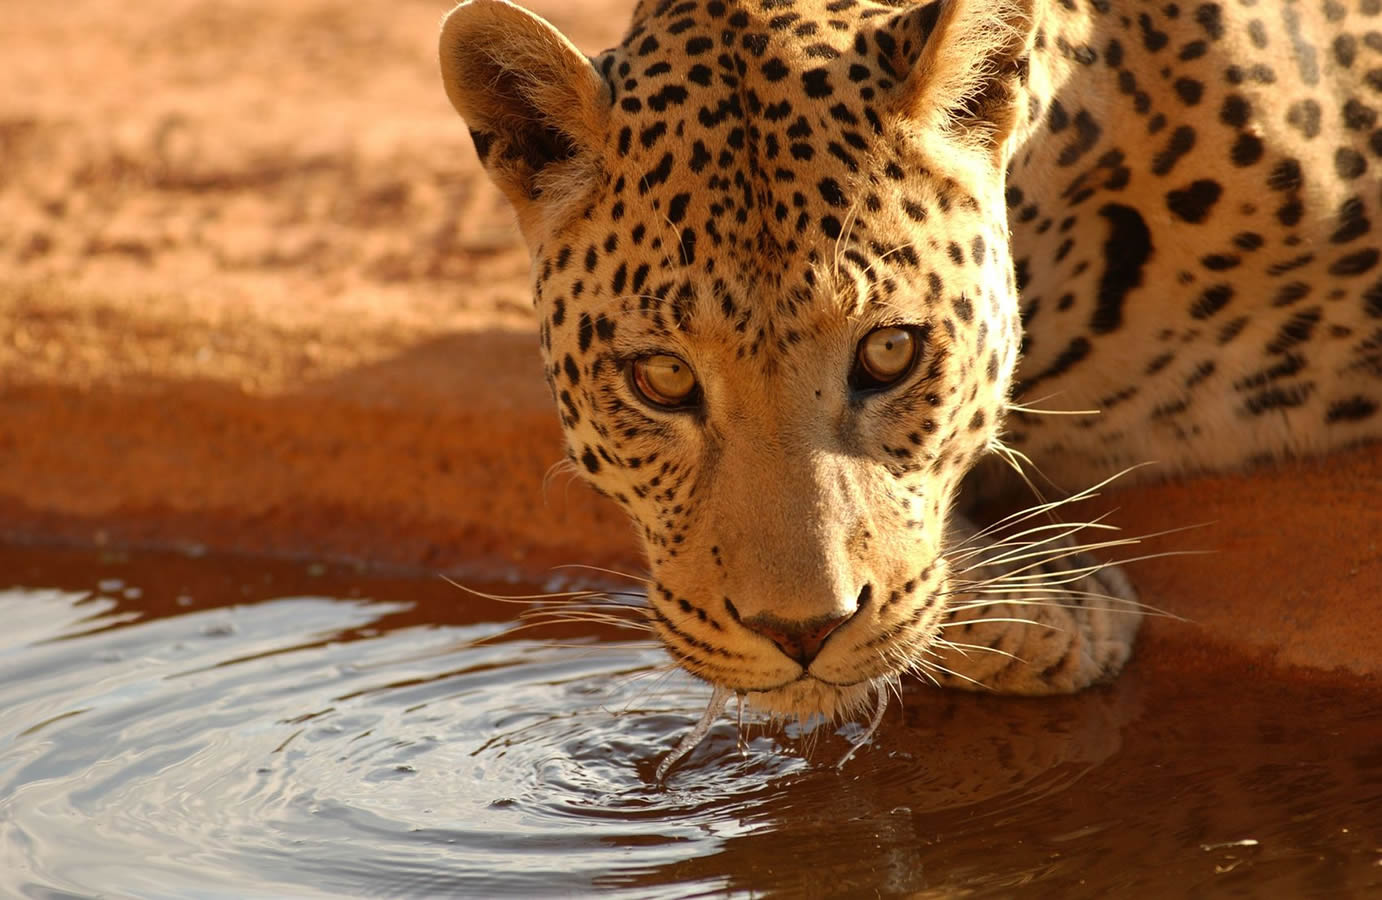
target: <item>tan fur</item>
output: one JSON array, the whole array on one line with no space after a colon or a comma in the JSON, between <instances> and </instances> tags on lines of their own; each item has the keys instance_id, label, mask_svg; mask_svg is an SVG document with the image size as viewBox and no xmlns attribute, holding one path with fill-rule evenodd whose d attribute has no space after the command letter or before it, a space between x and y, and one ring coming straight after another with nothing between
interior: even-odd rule
<instances>
[{"instance_id":1,"label":"tan fur","mask_svg":"<svg viewBox=\"0 0 1382 900\"><path fill-rule=\"evenodd\" d=\"M491 167L491 175L515 207L523 232L532 244L569 213L572 203L589 185L604 141L609 92L587 58L545 20L505 0L471 0L454 8L443 21L439 44L439 54L447 96L458 113L475 129L501 136L514 135L535 123L559 130L574 142L580 151L571 161L532 174L518 161L505 161Z\"/></svg>"},{"instance_id":2,"label":"tan fur","mask_svg":"<svg viewBox=\"0 0 1382 900\"><path fill-rule=\"evenodd\" d=\"M918 118L920 130L944 135L966 151L978 152L991 163L1001 165L1006 158L1007 144L1016 123L1015 110L1004 107L996 118L975 120L965 109L979 98L1028 48L1032 31L1030 3L1025 0L944 0L933 32L912 72L902 94L908 99L907 113Z\"/></svg>"},{"instance_id":3,"label":"tan fur","mask_svg":"<svg viewBox=\"0 0 1382 900\"><path fill-rule=\"evenodd\" d=\"M648 550L652 627L686 671L783 715L850 713L908 671L947 685L1024 693L1069 692L1115 675L1128 657L1139 622L1133 589L1118 571L1080 553L1080 533L1049 525L1045 507L991 532L975 499L997 481L978 462L1023 454L1073 492L1154 457L1168 470L1227 468L1275 455L1328 449L1382 435L1382 222L1375 191L1382 149L1374 74L1382 68L1369 8L1265 18L1251 7L1044 0L936 0L930 5L737 0L639 3L625 42L588 62L544 22L500 0L470 0L449 16L442 40L443 77L492 177L513 200L532 250L543 357L573 463L631 516ZM920 348L916 366L884 385L860 376L858 351L874 330L908 328ZM670 407L639 394L637 361L665 353L693 372L699 391ZM1040 417L1024 407L1052 395L1051 407L1099 413ZM1280 48L1312 42L1315 55L1281 58Z\"/></svg>"}]
</instances>

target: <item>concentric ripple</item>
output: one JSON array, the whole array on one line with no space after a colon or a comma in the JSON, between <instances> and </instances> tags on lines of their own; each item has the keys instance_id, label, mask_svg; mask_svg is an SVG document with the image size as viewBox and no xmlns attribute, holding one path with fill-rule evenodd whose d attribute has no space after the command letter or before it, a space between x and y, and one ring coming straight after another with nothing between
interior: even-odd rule
<instances>
[{"instance_id":1,"label":"concentric ripple","mask_svg":"<svg viewBox=\"0 0 1382 900\"><path fill-rule=\"evenodd\" d=\"M0 615L11 626L0 648L1 796L6 798L5 844L10 870L29 873L19 888L90 892L115 883L137 896L203 896L208 883L243 886L250 867L261 891L339 895L369 884L434 891L467 884L532 893L557 884L590 883L610 870L603 849L624 843L628 860L646 867L667 864L697 852L717 814L734 821L770 791L770 780L804 766L761 738L741 757L733 727L719 727L669 789L646 780L657 759L705 701L706 689L663 671L667 660L656 650L618 643L582 646L525 640L476 645L504 626L403 627L345 643L334 639L407 609L398 603L291 596L122 625L110 597L48 590L0 592ZM666 823L655 841L646 840L648 820Z\"/></svg>"},{"instance_id":2,"label":"concentric ripple","mask_svg":"<svg viewBox=\"0 0 1382 900\"><path fill-rule=\"evenodd\" d=\"M662 651L573 625L554 633L510 632L515 608L466 595L436 580L378 578L347 569L160 557L123 558L0 549L0 623L0 896L184 898L415 896L977 895L1008 896L1019 883L1046 896L1163 896L1211 885L1233 872L1248 893L1285 895L1326 875L1347 890L1382 882L1375 811L1382 768L1382 720L1376 698L1268 685L1214 704L1203 686L1139 680L1135 668L1116 689L1038 702L908 689L873 742L837 773L852 726L806 732L750 722L742 739L729 714L662 785L653 778L657 764L704 710L710 690L673 670ZM1315 711L1293 729L1293 696Z\"/></svg>"}]
</instances>

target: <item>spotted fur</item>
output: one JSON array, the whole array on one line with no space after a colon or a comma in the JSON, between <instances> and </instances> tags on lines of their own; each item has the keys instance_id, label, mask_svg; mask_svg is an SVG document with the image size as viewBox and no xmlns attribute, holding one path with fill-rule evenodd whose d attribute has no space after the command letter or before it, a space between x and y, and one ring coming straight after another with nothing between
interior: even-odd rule
<instances>
[{"instance_id":1,"label":"spotted fur","mask_svg":"<svg viewBox=\"0 0 1382 900\"><path fill-rule=\"evenodd\" d=\"M1137 627L1123 576L1076 556L1040 564L1067 593L1036 607L1010 578L1008 593L958 594L964 582L1003 573L981 534L953 509L998 479L989 463L1000 441L1073 490L1150 459L1161 472L1233 468L1264 459L1328 450L1382 436L1382 244L1374 227L1382 168L1382 1L935 0L919 5L840 0L644 0L621 44L589 60L543 20L502 0L469 0L447 16L441 39L442 78L490 176L512 202L530 249L545 366L573 459L589 481L628 511L644 539L652 571L651 612L668 651L690 672L788 714L845 710L902 670L920 667L947 681L1028 693L1073 690L1118 671ZM866 335L904 326L922 345L907 377L880 389L850 380ZM698 379L694 402L669 410L640 397L630 367L656 353L684 360ZM1098 413L1041 417L1020 407L1049 396L1047 405ZM1002 653L957 652L956 642Z\"/></svg>"}]
</instances>

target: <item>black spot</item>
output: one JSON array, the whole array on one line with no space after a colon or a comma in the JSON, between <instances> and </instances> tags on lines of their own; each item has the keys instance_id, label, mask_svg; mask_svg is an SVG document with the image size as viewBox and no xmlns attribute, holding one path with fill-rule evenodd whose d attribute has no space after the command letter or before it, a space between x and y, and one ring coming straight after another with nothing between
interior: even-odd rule
<instances>
[{"instance_id":1,"label":"black spot","mask_svg":"<svg viewBox=\"0 0 1382 900\"><path fill-rule=\"evenodd\" d=\"M1100 281L1090 324L1091 330L1098 334L1114 331L1121 325L1123 307L1127 294L1142 284L1142 269L1153 253L1150 231L1140 213L1132 207L1116 204L1109 204L1100 209L1099 214L1109 221L1110 231L1104 246L1105 269Z\"/></svg>"},{"instance_id":2,"label":"black spot","mask_svg":"<svg viewBox=\"0 0 1382 900\"><path fill-rule=\"evenodd\" d=\"M1338 226L1330 238L1331 243L1341 244L1349 242L1369 232L1371 223L1365 214L1365 208L1361 198L1356 196L1345 200L1338 212Z\"/></svg>"},{"instance_id":3,"label":"black spot","mask_svg":"<svg viewBox=\"0 0 1382 900\"><path fill-rule=\"evenodd\" d=\"M1304 137L1311 139L1319 135L1321 123L1321 107L1314 99L1307 99L1292 104L1288 109L1287 116L1287 122L1301 132Z\"/></svg>"},{"instance_id":4,"label":"black spot","mask_svg":"<svg viewBox=\"0 0 1382 900\"><path fill-rule=\"evenodd\" d=\"M1156 52L1163 48L1169 41L1168 35L1164 32L1156 29L1149 14L1143 13L1138 16L1138 23L1142 32L1144 47L1151 52Z\"/></svg>"},{"instance_id":5,"label":"black spot","mask_svg":"<svg viewBox=\"0 0 1382 900\"><path fill-rule=\"evenodd\" d=\"M1292 46L1299 73L1304 84L1313 86L1318 83L1320 75L1315 46L1302 32L1299 12L1294 5L1288 3L1281 7L1282 19Z\"/></svg>"},{"instance_id":6,"label":"black spot","mask_svg":"<svg viewBox=\"0 0 1382 900\"><path fill-rule=\"evenodd\" d=\"M1303 186L1303 175L1299 162L1295 159L1289 158L1281 161L1274 167L1268 178L1268 186L1277 191L1297 191Z\"/></svg>"},{"instance_id":7,"label":"black spot","mask_svg":"<svg viewBox=\"0 0 1382 900\"><path fill-rule=\"evenodd\" d=\"M1282 307L1290 305L1302 299L1310 293L1312 287L1305 282L1293 281L1285 284L1278 290L1271 304L1276 307Z\"/></svg>"},{"instance_id":8,"label":"black spot","mask_svg":"<svg viewBox=\"0 0 1382 900\"><path fill-rule=\"evenodd\" d=\"M1382 319L1382 281L1379 281L1366 290L1363 295L1364 306L1364 310L1370 317L1375 318Z\"/></svg>"},{"instance_id":9,"label":"black spot","mask_svg":"<svg viewBox=\"0 0 1382 900\"><path fill-rule=\"evenodd\" d=\"M691 198L691 194L683 192L673 196L668 205L667 216L668 220L673 224L680 223L684 217Z\"/></svg>"},{"instance_id":10,"label":"black spot","mask_svg":"<svg viewBox=\"0 0 1382 900\"><path fill-rule=\"evenodd\" d=\"M1367 168L1366 159L1356 151L1347 147L1341 147L1336 150L1335 157L1335 170L1339 177L1346 180L1352 180L1363 174Z\"/></svg>"},{"instance_id":11,"label":"black spot","mask_svg":"<svg viewBox=\"0 0 1382 900\"><path fill-rule=\"evenodd\" d=\"M1216 41L1220 39L1224 33L1221 8L1215 3L1206 3L1201 5L1196 9L1194 17L1196 22L1203 27L1210 39Z\"/></svg>"},{"instance_id":12,"label":"black spot","mask_svg":"<svg viewBox=\"0 0 1382 900\"><path fill-rule=\"evenodd\" d=\"M1350 68L1356 55L1356 40L1351 34L1344 34L1336 37L1333 43L1333 52L1336 60L1341 67Z\"/></svg>"},{"instance_id":13,"label":"black spot","mask_svg":"<svg viewBox=\"0 0 1382 900\"><path fill-rule=\"evenodd\" d=\"M1048 128L1051 133L1059 133L1068 127L1070 119L1068 114L1059 100L1052 100L1048 113Z\"/></svg>"},{"instance_id":14,"label":"black spot","mask_svg":"<svg viewBox=\"0 0 1382 900\"><path fill-rule=\"evenodd\" d=\"M1344 123L1348 129L1356 131L1365 131L1373 128L1378 118L1376 110L1360 102L1355 98L1350 98L1345 104L1342 111Z\"/></svg>"},{"instance_id":15,"label":"black spot","mask_svg":"<svg viewBox=\"0 0 1382 900\"><path fill-rule=\"evenodd\" d=\"M692 150L692 156L689 162L689 166L694 173L700 173L708 163L711 162L712 158L702 141L698 140L694 144Z\"/></svg>"},{"instance_id":16,"label":"black spot","mask_svg":"<svg viewBox=\"0 0 1382 900\"><path fill-rule=\"evenodd\" d=\"M821 217L820 224L823 231L829 238L834 239L838 238L842 232L842 227L840 222L834 215L826 215Z\"/></svg>"},{"instance_id":17,"label":"black spot","mask_svg":"<svg viewBox=\"0 0 1382 900\"><path fill-rule=\"evenodd\" d=\"M563 367L564 371L568 379L573 386L580 384L580 374L579 369L573 357L569 353L564 356Z\"/></svg>"},{"instance_id":18,"label":"black spot","mask_svg":"<svg viewBox=\"0 0 1382 900\"><path fill-rule=\"evenodd\" d=\"M1167 192L1166 203L1171 212L1179 218L1189 223L1200 223L1207 217L1221 195L1223 187L1216 181L1200 178L1184 188Z\"/></svg>"},{"instance_id":19,"label":"black spot","mask_svg":"<svg viewBox=\"0 0 1382 900\"><path fill-rule=\"evenodd\" d=\"M1328 407L1326 414L1326 422L1331 424L1346 421L1358 421L1370 417L1376 413L1379 407L1378 402L1358 395L1335 402Z\"/></svg>"},{"instance_id":20,"label":"black spot","mask_svg":"<svg viewBox=\"0 0 1382 900\"><path fill-rule=\"evenodd\" d=\"M616 326L613 320L602 313L597 316L595 323L596 334L600 340L607 343L612 340L616 330Z\"/></svg>"},{"instance_id":21,"label":"black spot","mask_svg":"<svg viewBox=\"0 0 1382 900\"><path fill-rule=\"evenodd\" d=\"M1178 161L1194 147L1196 136L1194 129L1184 125L1176 128L1171 135L1165 148L1157 154L1153 161L1152 172L1157 175L1163 175L1168 174Z\"/></svg>"},{"instance_id":22,"label":"black spot","mask_svg":"<svg viewBox=\"0 0 1382 900\"><path fill-rule=\"evenodd\" d=\"M1200 262L1203 266L1211 271L1225 271L1236 267L1241 264L1241 257L1235 254L1209 254L1201 258Z\"/></svg>"},{"instance_id":23,"label":"black spot","mask_svg":"<svg viewBox=\"0 0 1382 900\"><path fill-rule=\"evenodd\" d=\"M1202 82L1187 77L1177 78L1173 85L1174 90L1185 105L1192 106L1199 104L1203 96L1204 86Z\"/></svg>"},{"instance_id":24,"label":"black spot","mask_svg":"<svg viewBox=\"0 0 1382 900\"><path fill-rule=\"evenodd\" d=\"M1267 345L1267 352L1274 354L1281 354L1294 347L1309 340L1314 328L1323 316L1321 310L1317 307L1303 310L1295 314L1282 325L1277 334Z\"/></svg>"},{"instance_id":25,"label":"black spot","mask_svg":"<svg viewBox=\"0 0 1382 900\"><path fill-rule=\"evenodd\" d=\"M761 70L764 76L768 81L773 82L779 81L786 77L790 74L790 70L781 59L774 57L767 61L761 66Z\"/></svg>"},{"instance_id":26,"label":"black spot","mask_svg":"<svg viewBox=\"0 0 1382 900\"><path fill-rule=\"evenodd\" d=\"M766 51L770 41L770 36L765 33L754 33L752 34L745 34L741 39L741 46L750 52L754 57L761 57Z\"/></svg>"},{"instance_id":27,"label":"black spot","mask_svg":"<svg viewBox=\"0 0 1382 900\"><path fill-rule=\"evenodd\" d=\"M1251 109L1249 102L1239 94L1228 94L1223 100L1219 115L1221 122L1232 127L1241 128L1249 121Z\"/></svg>"},{"instance_id":28,"label":"black spot","mask_svg":"<svg viewBox=\"0 0 1382 900\"><path fill-rule=\"evenodd\" d=\"M580 315L578 327L578 344L580 351L584 353L589 350L594 336L594 322L588 314L583 312Z\"/></svg>"},{"instance_id":29,"label":"black spot","mask_svg":"<svg viewBox=\"0 0 1382 900\"><path fill-rule=\"evenodd\" d=\"M671 174L674 161L674 156L670 152L664 154L657 166L645 173L640 182L639 189L641 195L645 195L653 188L665 182Z\"/></svg>"},{"instance_id":30,"label":"black spot","mask_svg":"<svg viewBox=\"0 0 1382 900\"><path fill-rule=\"evenodd\" d=\"M1014 396L1021 396L1031 389L1034 385L1043 380L1059 376L1087 357L1091 351L1092 345L1087 338L1080 336L1071 340L1047 369L1032 378L1018 385L1014 390Z\"/></svg>"},{"instance_id":31,"label":"black spot","mask_svg":"<svg viewBox=\"0 0 1382 900\"><path fill-rule=\"evenodd\" d=\"M1230 153L1230 158L1235 166L1244 167L1257 163L1264 154L1264 144L1260 137L1248 132L1241 132L1235 142Z\"/></svg>"},{"instance_id":32,"label":"black spot","mask_svg":"<svg viewBox=\"0 0 1382 900\"><path fill-rule=\"evenodd\" d=\"M1183 47L1177 57L1182 61L1190 61L1204 56L1208 49L1205 41L1197 40L1188 43Z\"/></svg>"},{"instance_id":33,"label":"black spot","mask_svg":"<svg viewBox=\"0 0 1382 900\"><path fill-rule=\"evenodd\" d=\"M595 474L599 472L600 468L600 461L596 455L588 445L584 450L581 460L585 468L591 474Z\"/></svg>"},{"instance_id":34,"label":"black spot","mask_svg":"<svg viewBox=\"0 0 1382 900\"><path fill-rule=\"evenodd\" d=\"M640 132L639 138L642 146L646 149L650 148L667 132L667 126L665 122L659 121ZM620 142L620 156L625 155L627 150L625 136L621 133Z\"/></svg>"},{"instance_id":35,"label":"black spot","mask_svg":"<svg viewBox=\"0 0 1382 900\"><path fill-rule=\"evenodd\" d=\"M823 199L832 207L844 207L847 202L844 192L836 181L831 178L824 178L818 184L818 189Z\"/></svg>"},{"instance_id":36,"label":"black spot","mask_svg":"<svg viewBox=\"0 0 1382 900\"><path fill-rule=\"evenodd\" d=\"M1222 309L1230 300L1234 293L1233 288L1225 283L1209 287L1192 304L1189 311L1192 317L1198 320L1208 319Z\"/></svg>"},{"instance_id":37,"label":"black spot","mask_svg":"<svg viewBox=\"0 0 1382 900\"><path fill-rule=\"evenodd\" d=\"M697 234L695 230L689 226L682 229L679 241L680 255L683 266L690 266L695 260L695 251L697 239Z\"/></svg>"},{"instance_id":38,"label":"black spot","mask_svg":"<svg viewBox=\"0 0 1382 900\"><path fill-rule=\"evenodd\" d=\"M1074 118L1076 137L1061 152L1057 160L1058 166L1068 166L1074 163L1082 156L1095 146L1101 134L1101 129L1087 111L1081 109Z\"/></svg>"},{"instance_id":39,"label":"black spot","mask_svg":"<svg viewBox=\"0 0 1382 900\"><path fill-rule=\"evenodd\" d=\"M1374 248L1369 248L1345 256L1338 259L1330 265L1328 270L1329 274L1339 276L1354 276L1362 274L1372 269L1377 264L1380 255L1378 250Z\"/></svg>"},{"instance_id":40,"label":"black spot","mask_svg":"<svg viewBox=\"0 0 1382 900\"><path fill-rule=\"evenodd\" d=\"M807 96L813 98L829 97L833 92L828 79L829 71L824 68L816 68L803 73L802 80Z\"/></svg>"}]
</instances>

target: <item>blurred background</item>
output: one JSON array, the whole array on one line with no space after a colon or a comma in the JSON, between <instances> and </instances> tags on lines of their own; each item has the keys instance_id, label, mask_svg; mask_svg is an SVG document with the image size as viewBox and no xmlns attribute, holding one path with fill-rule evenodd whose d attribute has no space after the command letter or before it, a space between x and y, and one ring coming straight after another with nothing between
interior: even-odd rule
<instances>
[{"instance_id":1,"label":"blurred background","mask_svg":"<svg viewBox=\"0 0 1382 900\"><path fill-rule=\"evenodd\" d=\"M518 560L549 551L554 524L579 545L554 548L613 560L627 543L624 523L560 478L550 487L540 535L531 534L543 475L563 455L536 355L525 250L505 204L483 176L463 125L445 99L437 71L434 40L448 0L366 3L333 0L125 3L10 3L2 12L7 75L0 82L0 530L11 539L47 536L128 543L210 542L215 547L284 553L344 553L437 567L493 550ZM625 10L533 3L591 52L615 41Z\"/></svg>"}]
</instances>

